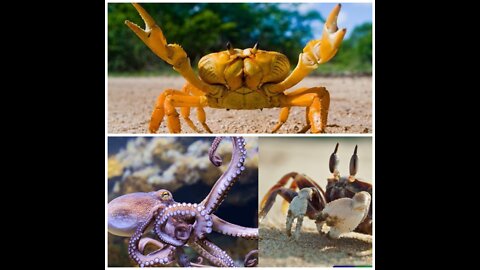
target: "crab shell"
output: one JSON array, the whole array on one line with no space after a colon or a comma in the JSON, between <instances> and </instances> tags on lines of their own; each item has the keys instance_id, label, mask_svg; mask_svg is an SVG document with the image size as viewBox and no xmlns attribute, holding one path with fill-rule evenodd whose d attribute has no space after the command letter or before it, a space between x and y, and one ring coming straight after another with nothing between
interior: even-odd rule
<instances>
[{"instance_id":1,"label":"crab shell","mask_svg":"<svg viewBox=\"0 0 480 270\"><path fill-rule=\"evenodd\" d=\"M233 91L245 86L247 86L250 90L255 89L259 89L264 83L278 83L285 79L290 74L290 64L288 58L284 55L278 52L270 51L258 50L254 47L245 49L231 49L216 53L209 54L201 58L198 65L199 69L199 75L203 81L209 84L219 84L223 85L228 89Z\"/></svg>"}]
</instances>

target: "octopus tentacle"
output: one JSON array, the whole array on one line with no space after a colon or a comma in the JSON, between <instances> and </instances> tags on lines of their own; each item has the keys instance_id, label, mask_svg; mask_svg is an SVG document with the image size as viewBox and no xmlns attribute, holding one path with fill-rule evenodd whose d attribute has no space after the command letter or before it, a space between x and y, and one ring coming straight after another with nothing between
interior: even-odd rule
<instances>
[{"instance_id":1,"label":"octopus tentacle","mask_svg":"<svg viewBox=\"0 0 480 270\"><path fill-rule=\"evenodd\" d=\"M189 263L192 265L190 266L197 267L211 267L203 264L203 259L200 255L197 259L197 260L194 264L194 262Z\"/></svg>"},{"instance_id":2,"label":"octopus tentacle","mask_svg":"<svg viewBox=\"0 0 480 270\"><path fill-rule=\"evenodd\" d=\"M191 264L190 262L191 267L212 267L210 266L209 266L201 264L191 262Z\"/></svg>"},{"instance_id":3,"label":"octopus tentacle","mask_svg":"<svg viewBox=\"0 0 480 270\"><path fill-rule=\"evenodd\" d=\"M203 259L202 257L198 257L197 260L197 262L192 262L188 260L188 256L185 253L184 249L180 247L176 249L176 258L179 265L179 266L184 267L211 267L209 266L201 264L203 263Z\"/></svg>"},{"instance_id":4,"label":"octopus tentacle","mask_svg":"<svg viewBox=\"0 0 480 270\"><path fill-rule=\"evenodd\" d=\"M223 139L225 137L216 137L212 143L211 147L208 152L209 158L212 163L216 166L218 167L219 166L222 164L222 158L215 154L215 153L219 145Z\"/></svg>"},{"instance_id":5,"label":"octopus tentacle","mask_svg":"<svg viewBox=\"0 0 480 270\"><path fill-rule=\"evenodd\" d=\"M252 250L245 256L244 265L246 267L254 267L258 265L258 250Z\"/></svg>"},{"instance_id":6,"label":"octopus tentacle","mask_svg":"<svg viewBox=\"0 0 480 270\"><path fill-rule=\"evenodd\" d=\"M258 239L258 228L250 228L237 225L228 222L214 215L212 215L213 225L213 230L222 234L236 237L240 237L248 239Z\"/></svg>"},{"instance_id":7,"label":"octopus tentacle","mask_svg":"<svg viewBox=\"0 0 480 270\"><path fill-rule=\"evenodd\" d=\"M176 203L165 208L160 215L157 216L154 227L154 231L158 236L162 242L178 247L186 244L190 238L192 228L196 238L201 239L205 237L205 235L212 232L213 221L211 220L211 216L207 214L204 206L190 203ZM186 219L191 219L195 218L195 223L192 225L184 223L183 228L180 224L178 220L174 223L173 218ZM172 225L171 222L175 228L175 237L172 236L165 231L165 226Z\"/></svg>"},{"instance_id":8,"label":"octopus tentacle","mask_svg":"<svg viewBox=\"0 0 480 270\"><path fill-rule=\"evenodd\" d=\"M148 244L152 244L158 247L158 249L160 249L164 248L165 244L162 243L154 239L147 237L145 237L140 239L138 247L139 251L143 253L143 252L145 248Z\"/></svg>"},{"instance_id":9,"label":"octopus tentacle","mask_svg":"<svg viewBox=\"0 0 480 270\"><path fill-rule=\"evenodd\" d=\"M209 261L214 265L218 267L233 267L235 266L232 258L224 251L210 241L206 239L202 239L191 243L190 246L196 251L203 257Z\"/></svg>"},{"instance_id":10,"label":"octopus tentacle","mask_svg":"<svg viewBox=\"0 0 480 270\"><path fill-rule=\"evenodd\" d=\"M132 259L140 265L140 267L149 266L169 264L174 261L174 256L175 247L167 245L162 248L147 255L144 255L139 249L140 240L145 230L153 221L153 217L158 214L157 209L148 216L145 222L140 225L132 236L129 242L128 252L131 259Z\"/></svg>"},{"instance_id":11,"label":"octopus tentacle","mask_svg":"<svg viewBox=\"0 0 480 270\"><path fill-rule=\"evenodd\" d=\"M242 137L231 137L233 147L231 160L227 169L220 177L212 188L210 192L207 196L201 203L205 208L208 214L213 213L224 200L228 192L233 185L238 179L239 175L245 170L244 164L246 157L245 139ZM209 151L209 156L212 161L216 159L212 157L220 157L215 156L215 152L221 140L221 137L215 139L210 152Z\"/></svg>"}]
</instances>

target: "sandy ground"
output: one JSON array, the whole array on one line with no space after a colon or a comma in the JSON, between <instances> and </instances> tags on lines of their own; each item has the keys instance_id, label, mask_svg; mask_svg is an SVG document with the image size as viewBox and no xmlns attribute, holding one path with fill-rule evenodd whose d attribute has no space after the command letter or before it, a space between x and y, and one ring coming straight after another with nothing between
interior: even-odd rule
<instances>
[{"instance_id":1,"label":"sandy ground","mask_svg":"<svg viewBox=\"0 0 480 270\"><path fill-rule=\"evenodd\" d=\"M108 77L108 133L133 133L137 134L148 133L148 126L151 112L157 97L165 88L181 89L185 81L180 77L142 77L134 78ZM327 129L326 133L372 133L372 82L371 77L347 77L333 78L311 77L301 82L298 87L324 86L330 91L331 102ZM248 110L228 110L206 108L207 118L207 123L214 133L269 133L277 122L280 109ZM305 125L305 109L296 107L291 109L289 119L277 133L296 133ZM194 133L182 119L182 133ZM192 110L191 118L196 125L200 127L196 117L196 111ZM168 133L164 120L158 133Z\"/></svg>"},{"instance_id":2,"label":"sandy ground","mask_svg":"<svg viewBox=\"0 0 480 270\"><path fill-rule=\"evenodd\" d=\"M328 168L328 159L337 142L341 143L337 154L340 160L339 169L342 175L348 174L349 161L355 145L358 144L359 168L357 175L358 178L368 182L372 182L372 143L371 138L331 138L319 137L315 138L261 137L259 143L260 150L259 171L259 199L261 200L271 186L287 173L293 171L306 174L312 178L322 187L326 186L326 178L330 176ZM335 265L372 265L372 255L360 257L353 254L371 249L371 236L356 233L352 233L338 240L332 240L318 233L314 221L307 218L304 219L301 236L298 242L287 237L285 231L285 221L286 215L281 212L282 197L278 197L275 204L264 220L260 222L259 259L259 266L325 266L329 267Z\"/></svg>"}]
</instances>

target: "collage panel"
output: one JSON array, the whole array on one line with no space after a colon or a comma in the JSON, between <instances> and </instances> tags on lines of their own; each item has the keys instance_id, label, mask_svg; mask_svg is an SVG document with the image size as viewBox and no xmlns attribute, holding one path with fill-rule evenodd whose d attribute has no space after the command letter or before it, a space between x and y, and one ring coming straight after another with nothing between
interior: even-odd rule
<instances>
[{"instance_id":1,"label":"collage panel","mask_svg":"<svg viewBox=\"0 0 480 270\"><path fill-rule=\"evenodd\" d=\"M372 3L146 3L140 4L120 3L108 3L108 134L179 133L213 133L217 134L284 133L337 133L372 134Z\"/></svg>"},{"instance_id":2,"label":"collage panel","mask_svg":"<svg viewBox=\"0 0 480 270\"><path fill-rule=\"evenodd\" d=\"M255 266L258 261L258 222L257 218L258 186L258 139L254 137L236 137L232 138L214 137L138 137L109 137L108 142L108 203L107 207L108 235L108 267L159 266L170 266L195 267L206 266L229 267Z\"/></svg>"},{"instance_id":3,"label":"collage panel","mask_svg":"<svg viewBox=\"0 0 480 270\"><path fill-rule=\"evenodd\" d=\"M372 266L372 229L373 223L372 194L372 139L368 137L307 138L293 137L262 137L258 139L260 144L259 203L259 267L319 267L348 266Z\"/></svg>"}]
</instances>

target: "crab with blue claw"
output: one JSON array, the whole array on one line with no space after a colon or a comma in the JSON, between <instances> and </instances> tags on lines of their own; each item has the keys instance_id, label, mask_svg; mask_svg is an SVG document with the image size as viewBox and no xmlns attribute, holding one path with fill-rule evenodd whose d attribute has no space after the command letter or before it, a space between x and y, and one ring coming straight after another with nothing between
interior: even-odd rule
<instances>
[{"instance_id":1,"label":"crab with blue claw","mask_svg":"<svg viewBox=\"0 0 480 270\"><path fill-rule=\"evenodd\" d=\"M232 156L229 166L215 183L210 192L201 203L181 203L174 200L171 192L164 189L149 193L140 192L123 195L108 203L108 231L112 234L130 238L128 249L129 257L142 267L151 266L172 265L176 263L181 266L188 267L192 266L201 267L204 258L213 265L219 267L231 267L235 266L234 262L228 254L208 239L208 235L214 231L226 235L248 239L258 239L258 228L247 228L227 222L214 214L217 209L226 197L229 191L245 169L244 164L246 157L245 139L241 137L232 137ZM223 160L215 153L223 137L216 137L209 151L210 161L216 166L220 166ZM200 256L196 262L190 262L185 254L184 247L189 247L195 250ZM244 262L244 266L255 266L258 261L255 251L247 254ZM145 254L147 244L158 248L152 252ZM155 239L144 236L148 231L152 231L159 239Z\"/></svg>"},{"instance_id":2,"label":"crab with blue claw","mask_svg":"<svg viewBox=\"0 0 480 270\"><path fill-rule=\"evenodd\" d=\"M340 4L336 5L326 20L321 38L309 41L300 54L297 66L290 74L290 63L286 56L278 52L260 50L257 43L253 48L239 49L228 43L225 51L209 54L201 58L198 64L199 76L194 73L187 55L181 45L168 43L161 29L150 15L138 4L133 4L145 23L145 29L127 20L126 24L155 54L169 64L186 79L186 83L182 89L166 89L158 97L150 119L149 129L151 133L156 133L166 115L167 120L166 124L170 133L181 133L181 128L179 115L176 108L181 108L181 115L190 128L196 132L200 132L190 118L190 108L196 108L198 121L208 133L212 133L206 122L204 107L244 110L250 110L268 108L281 108L279 119L272 132L278 131L288 118L291 106L306 107L306 124L299 132L304 133L309 130L313 133L324 133L326 128L330 101L330 95L326 88L322 86L290 90L321 64L326 63L335 56L342 42L346 32L345 28L341 29L337 28L337 18L341 8Z\"/></svg>"},{"instance_id":3,"label":"crab with blue claw","mask_svg":"<svg viewBox=\"0 0 480 270\"><path fill-rule=\"evenodd\" d=\"M315 221L319 233L323 234L323 227L326 223L330 228L328 235L331 238L336 239L347 233L354 231L371 235L373 223L371 206L372 196L372 185L366 182L361 181L355 177L358 169L358 164L357 145L350 161L350 175L347 177L341 177L338 169L339 160L336 154L339 146L337 142L334 152L330 155L329 168L334 177L327 178L328 182L325 191L312 179L305 175L294 172L289 173L282 177L267 193L263 198L260 205L259 219L263 220L273 205L278 194L285 200L283 206L284 210L289 202L286 223L286 231L288 236L291 236L292 223L297 219L296 228L294 234L295 239L299 239L304 216ZM286 186L291 177L293 180L288 188Z\"/></svg>"}]
</instances>

